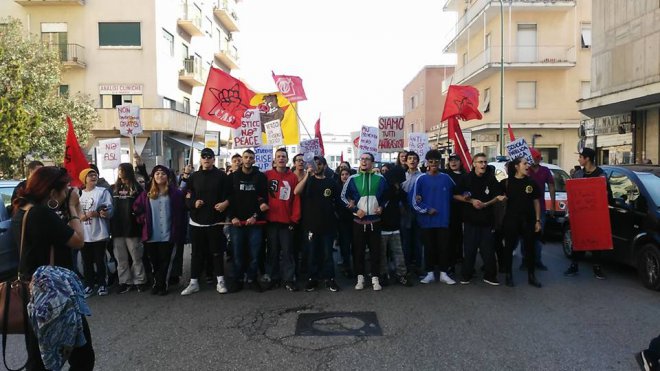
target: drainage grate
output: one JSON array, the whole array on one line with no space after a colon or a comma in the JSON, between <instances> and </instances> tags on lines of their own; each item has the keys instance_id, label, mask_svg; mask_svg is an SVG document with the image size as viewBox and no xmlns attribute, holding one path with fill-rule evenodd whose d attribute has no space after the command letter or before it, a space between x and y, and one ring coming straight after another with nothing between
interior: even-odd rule
<instances>
[{"instance_id":1,"label":"drainage grate","mask_svg":"<svg viewBox=\"0 0 660 371\"><path fill-rule=\"evenodd\" d=\"M305 313L299 314L297 322L295 335L300 336L382 336L382 332L375 312L324 312L322 313Z\"/></svg>"}]
</instances>

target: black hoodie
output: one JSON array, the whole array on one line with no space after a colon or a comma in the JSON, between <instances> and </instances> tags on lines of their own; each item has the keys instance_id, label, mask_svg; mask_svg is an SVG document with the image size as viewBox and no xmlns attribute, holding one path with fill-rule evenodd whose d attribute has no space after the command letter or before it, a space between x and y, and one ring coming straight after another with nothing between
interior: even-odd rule
<instances>
[{"instance_id":1,"label":"black hoodie","mask_svg":"<svg viewBox=\"0 0 660 371\"><path fill-rule=\"evenodd\" d=\"M213 206L228 199L231 191L231 185L226 174L215 167L209 170L198 170L191 175L187 183L186 201L186 205L190 212L190 217L193 222L202 225L211 225L220 222L224 222L226 217L225 212L217 212ZM205 203L199 208L195 208L195 204L196 200L201 200Z\"/></svg>"},{"instance_id":2,"label":"black hoodie","mask_svg":"<svg viewBox=\"0 0 660 371\"><path fill-rule=\"evenodd\" d=\"M231 185L230 205L227 212L230 219L237 218L243 222L256 214L258 220L265 220L264 215L260 210L259 206L263 203L268 203L267 177L254 165L250 174L247 174L241 169L232 173L229 177Z\"/></svg>"}]
</instances>

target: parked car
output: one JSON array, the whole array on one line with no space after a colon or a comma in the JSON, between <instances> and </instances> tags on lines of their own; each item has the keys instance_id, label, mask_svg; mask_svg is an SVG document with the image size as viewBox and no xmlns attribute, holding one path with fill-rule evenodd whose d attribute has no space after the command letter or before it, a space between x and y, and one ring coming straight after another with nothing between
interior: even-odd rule
<instances>
[{"instance_id":1,"label":"parked car","mask_svg":"<svg viewBox=\"0 0 660 371\"><path fill-rule=\"evenodd\" d=\"M603 251L604 258L636 268L641 282L648 288L655 290L660 290L660 166L655 165L623 165L615 166L605 165L600 167L605 171L611 187L614 200L614 204L609 206L611 229L614 250ZM563 240L563 249L566 256L570 257L573 253L570 229L568 217L564 227Z\"/></svg>"},{"instance_id":2,"label":"parked car","mask_svg":"<svg viewBox=\"0 0 660 371\"><path fill-rule=\"evenodd\" d=\"M552 203L549 190L547 184L545 187L545 195L546 217L545 234L556 232L557 236L562 232L562 228L565 223L565 218L567 211L567 198L565 186L565 181L570 178L569 174L556 165L545 163L541 163L542 166L548 167L551 172L554 179L555 189L555 212L552 216ZM507 177L506 170L506 162L492 162L488 164L495 168L495 175L498 181Z\"/></svg>"},{"instance_id":3,"label":"parked car","mask_svg":"<svg viewBox=\"0 0 660 371\"><path fill-rule=\"evenodd\" d=\"M2 180L0 183L0 197L2 200L2 205L0 205L0 279L4 280L15 274L17 270L18 260L18 252L16 248L10 226L11 226L10 211L11 196L15 187L19 184L19 181L6 181Z\"/></svg>"}]
</instances>

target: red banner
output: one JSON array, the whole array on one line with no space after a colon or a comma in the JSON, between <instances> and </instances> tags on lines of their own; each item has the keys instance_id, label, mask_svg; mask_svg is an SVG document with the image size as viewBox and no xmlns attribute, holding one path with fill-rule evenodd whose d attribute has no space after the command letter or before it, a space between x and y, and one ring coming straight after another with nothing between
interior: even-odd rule
<instances>
[{"instance_id":1,"label":"red banner","mask_svg":"<svg viewBox=\"0 0 660 371\"><path fill-rule=\"evenodd\" d=\"M455 116L448 118L448 135L449 139L453 141L454 145L454 152L458 154L464 167L469 171L471 171L472 165L472 160L470 152L470 148L465 140L457 119Z\"/></svg>"},{"instance_id":2,"label":"red banner","mask_svg":"<svg viewBox=\"0 0 660 371\"><path fill-rule=\"evenodd\" d=\"M479 93L477 89L471 86L450 85L447 93L442 117L441 121L444 121L453 116L458 116L458 118L465 121L475 119L482 119L482 114L478 111L479 101Z\"/></svg>"},{"instance_id":3,"label":"red banner","mask_svg":"<svg viewBox=\"0 0 660 371\"><path fill-rule=\"evenodd\" d=\"M305 91L304 90L302 82L302 78L297 76L283 75L277 75L272 72L272 76L275 83L278 89L282 94L286 98L292 103L300 101L307 100Z\"/></svg>"},{"instance_id":4,"label":"red banner","mask_svg":"<svg viewBox=\"0 0 660 371\"><path fill-rule=\"evenodd\" d=\"M255 93L246 87L244 83L221 70L212 66L210 69L199 110L198 116L202 118L220 125L235 128L241 127L241 119L244 115L245 110L250 108L250 101Z\"/></svg>"},{"instance_id":5,"label":"red banner","mask_svg":"<svg viewBox=\"0 0 660 371\"><path fill-rule=\"evenodd\" d=\"M68 131L67 131L65 152L64 157L64 167L71 178L71 185L77 187L83 186L79 179L79 175L82 170L89 168L89 164L85 155L79 145L73 126L71 119L67 116Z\"/></svg>"},{"instance_id":6,"label":"red banner","mask_svg":"<svg viewBox=\"0 0 660 371\"><path fill-rule=\"evenodd\" d=\"M324 156L325 156L324 147L320 126L320 116L319 118L315 124L315 139L316 137L319 141L319 145L321 150L321 155Z\"/></svg>"},{"instance_id":7,"label":"red banner","mask_svg":"<svg viewBox=\"0 0 660 371\"><path fill-rule=\"evenodd\" d=\"M607 194L606 181L604 177L570 179L566 181L566 186L572 245L573 250L578 251L607 250L613 249Z\"/></svg>"}]
</instances>

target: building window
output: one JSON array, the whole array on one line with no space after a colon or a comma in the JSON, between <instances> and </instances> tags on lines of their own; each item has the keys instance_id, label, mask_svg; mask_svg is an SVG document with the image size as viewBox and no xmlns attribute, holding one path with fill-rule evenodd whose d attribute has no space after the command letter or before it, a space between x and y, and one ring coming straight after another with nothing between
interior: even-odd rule
<instances>
[{"instance_id":1,"label":"building window","mask_svg":"<svg viewBox=\"0 0 660 371\"><path fill-rule=\"evenodd\" d=\"M517 84L517 108L521 108L525 109L530 108L536 108L536 81L518 81Z\"/></svg>"},{"instance_id":2,"label":"building window","mask_svg":"<svg viewBox=\"0 0 660 371\"><path fill-rule=\"evenodd\" d=\"M172 34L167 31L167 30L163 29L164 50L168 52L170 56L174 56L174 38Z\"/></svg>"},{"instance_id":3,"label":"building window","mask_svg":"<svg viewBox=\"0 0 660 371\"><path fill-rule=\"evenodd\" d=\"M105 95L101 95L101 102L102 108L115 108L119 105L130 104L134 104L140 106L142 105L142 95L130 95L110 94Z\"/></svg>"},{"instance_id":4,"label":"building window","mask_svg":"<svg viewBox=\"0 0 660 371\"><path fill-rule=\"evenodd\" d=\"M183 111L186 113L190 114L190 99L185 97L183 99Z\"/></svg>"},{"instance_id":5,"label":"building window","mask_svg":"<svg viewBox=\"0 0 660 371\"><path fill-rule=\"evenodd\" d=\"M590 98L591 94L590 85L590 81L581 81L581 85L580 87L581 89L580 94L580 98L582 99L586 99Z\"/></svg>"},{"instance_id":6,"label":"building window","mask_svg":"<svg viewBox=\"0 0 660 371\"><path fill-rule=\"evenodd\" d=\"M419 97L418 101L419 100L418 104L420 105L424 105L424 89L422 88L419 93Z\"/></svg>"},{"instance_id":7,"label":"building window","mask_svg":"<svg viewBox=\"0 0 660 371\"><path fill-rule=\"evenodd\" d=\"M98 22L99 36L99 46L141 46L140 22Z\"/></svg>"},{"instance_id":8,"label":"building window","mask_svg":"<svg viewBox=\"0 0 660 371\"><path fill-rule=\"evenodd\" d=\"M483 98L482 107L481 111L485 113L490 111L490 88L486 88L485 90L484 88Z\"/></svg>"},{"instance_id":9,"label":"building window","mask_svg":"<svg viewBox=\"0 0 660 371\"><path fill-rule=\"evenodd\" d=\"M411 96L410 101L410 109L411 111L415 109L415 96L413 96L415 95Z\"/></svg>"},{"instance_id":10,"label":"building window","mask_svg":"<svg viewBox=\"0 0 660 371\"><path fill-rule=\"evenodd\" d=\"M590 48L592 43L591 30L591 23L585 23L581 24L581 47L584 48Z\"/></svg>"},{"instance_id":11,"label":"building window","mask_svg":"<svg viewBox=\"0 0 660 371\"><path fill-rule=\"evenodd\" d=\"M176 103L174 100L164 97L163 98L163 108L175 110L176 108Z\"/></svg>"},{"instance_id":12,"label":"building window","mask_svg":"<svg viewBox=\"0 0 660 371\"><path fill-rule=\"evenodd\" d=\"M59 96L68 96L69 94L69 85L59 85L59 92L58 90Z\"/></svg>"},{"instance_id":13,"label":"building window","mask_svg":"<svg viewBox=\"0 0 660 371\"><path fill-rule=\"evenodd\" d=\"M189 54L189 50L188 46L184 43L182 43L181 48L181 53L182 59L184 59L188 58Z\"/></svg>"}]
</instances>

